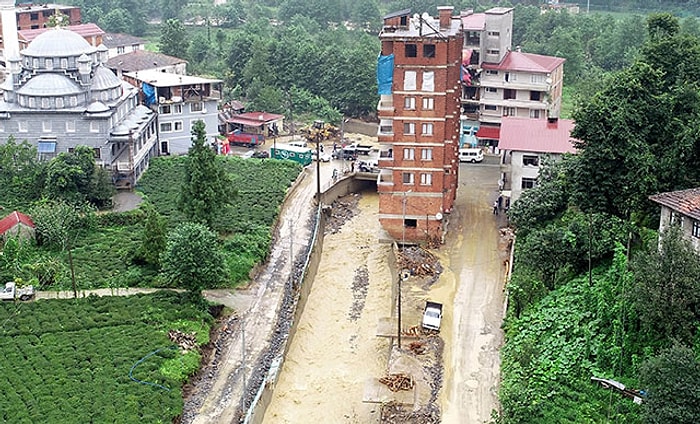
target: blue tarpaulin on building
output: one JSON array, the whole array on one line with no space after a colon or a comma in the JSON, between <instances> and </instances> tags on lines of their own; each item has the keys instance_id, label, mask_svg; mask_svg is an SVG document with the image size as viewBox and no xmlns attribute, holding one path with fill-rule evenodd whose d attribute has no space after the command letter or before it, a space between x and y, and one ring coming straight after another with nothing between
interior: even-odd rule
<instances>
[{"instance_id":1,"label":"blue tarpaulin on building","mask_svg":"<svg viewBox=\"0 0 700 424\"><path fill-rule=\"evenodd\" d=\"M394 56L392 53L391 55L385 56L380 55L378 58L377 72L378 94L383 95L391 94L392 91L394 60Z\"/></svg>"},{"instance_id":2,"label":"blue tarpaulin on building","mask_svg":"<svg viewBox=\"0 0 700 424\"><path fill-rule=\"evenodd\" d=\"M155 88L149 84L146 83L142 83L142 90L144 94L145 99L145 105L147 106L156 103L156 99Z\"/></svg>"}]
</instances>

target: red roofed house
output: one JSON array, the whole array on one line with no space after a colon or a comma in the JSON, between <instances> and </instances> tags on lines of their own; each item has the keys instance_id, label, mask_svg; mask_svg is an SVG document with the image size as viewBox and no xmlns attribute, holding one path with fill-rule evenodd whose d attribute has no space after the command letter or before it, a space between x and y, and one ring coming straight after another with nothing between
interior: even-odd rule
<instances>
[{"instance_id":1,"label":"red roofed house","mask_svg":"<svg viewBox=\"0 0 700 424\"><path fill-rule=\"evenodd\" d=\"M552 118L548 119L539 119L504 117L501 124L499 146L502 156L502 179L506 197L510 197L512 202L516 201L524 190L534 187L537 183L542 158L547 157L554 160L558 160L566 153L575 153L576 151L572 143L571 132L575 125L573 120Z\"/></svg>"},{"instance_id":2,"label":"red roofed house","mask_svg":"<svg viewBox=\"0 0 700 424\"><path fill-rule=\"evenodd\" d=\"M85 24L69 25L64 28L76 33L84 38L88 43L94 47L98 47L103 44L103 37L105 33L100 27L93 23L87 23ZM49 27L42 27L42 28L18 30L18 37L20 50L27 48L29 44L38 36L43 33L52 29Z\"/></svg>"},{"instance_id":3,"label":"red roofed house","mask_svg":"<svg viewBox=\"0 0 700 424\"><path fill-rule=\"evenodd\" d=\"M683 236L692 244L696 251L700 252L700 187L691 189L661 193L648 197L653 201L657 203L661 206L659 232L661 233L672 224L676 224L680 225Z\"/></svg>"},{"instance_id":4,"label":"red roofed house","mask_svg":"<svg viewBox=\"0 0 700 424\"><path fill-rule=\"evenodd\" d=\"M0 239L5 240L10 237L33 238L35 231L35 226L30 217L18 211L15 211L0 220Z\"/></svg>"},{"instance_id":5,"label":"red roofed house","mask_svg":"<svg viewBox=\"0 0 700 424\"><path fill-rule=\"evenodd\" d=\"M513 8L497 7L482 13L474 13L470 10L461 13L465 40L462 57L462 122L468 126L480 126L480 130L499 127L503 116L509 116L539 119L558 118L560 113L563 82L563 67L565 59L561 58L521 52L519 46L512 50L512 34ZM476 135L480 145L497 146L498 139L491 138L498 133L487 131L485 136Z\"/></svg>"},{"instance_id":6,"label":"red roofed house","mask_svg":"<svg viewBox=\"0 0 700 424\"><path fill-rule=\"evenodd\" d=\"M266 137L276 135L283 127L284 115L275 114L264 112L249 112L245 113L235 114L226 119L227 127L226 134L239 130L245 133L261 134Z\"/></svg>"}]
</instances>

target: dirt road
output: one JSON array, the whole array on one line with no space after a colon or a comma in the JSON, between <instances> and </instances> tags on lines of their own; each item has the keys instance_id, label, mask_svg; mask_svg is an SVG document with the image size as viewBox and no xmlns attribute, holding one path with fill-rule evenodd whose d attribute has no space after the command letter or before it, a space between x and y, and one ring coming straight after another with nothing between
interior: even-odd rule
<instances>
[{"instance_id":1,"label":"dirt road","mask_svg":"<svg viewBox=\"0 0 700 424\"><path fill-rule=\"evenodd\" d=\"M497 392L500 365L499 350L503 340L501 326L503 311L504 294L503 289L504 263L508 253L499 241L498 227L506 222L503 214L494 217L491 206L497 197L497 183L499 176L499 168L494 157L488 158L480 165L461 164L458 198L452 218L451 233L445 249L449 256L449 268L455 276L457 289L452 304L451 334L446 341L445 358L445 386L443 394L443 423L472 424L489 422L491 410L498 407Z\"/></svg>"},{"instance_id":2,"label":"dirt road","mask_svg":"<svg viewBox=\"0 0 700 424\"><path fill-rule=\"evenodd\" d=\"M288 198L280 214L279 225L274 238L268 264L247 288L237 290L236 297L241 296L250 301L249 306L239 311L243 331L232 332L222 346L223 351L215 368L207 371L207 375L201 379L186 402L182 418L183 423L205 424L238 422L241 405L249 402L262 381L263 376L259 369L267 367L277 354L283 335L277 329L280 324L284 325L284 314L289 312L291 287L289 283L291 276L300 274L300 266L309 247L314 214L313 199L316 193L316 169L314 165L303 170L305 177ZM331 177L334 163L324 163L321 167L321 181L324 186Z\"/></svg>"}]
</instances>

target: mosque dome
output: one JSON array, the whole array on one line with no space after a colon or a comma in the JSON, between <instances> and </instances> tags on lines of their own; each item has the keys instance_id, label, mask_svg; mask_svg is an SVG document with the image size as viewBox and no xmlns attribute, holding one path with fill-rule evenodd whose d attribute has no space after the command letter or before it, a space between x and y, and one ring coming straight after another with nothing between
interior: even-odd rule
<instances>
[{"instance_id":1,"label":"mosque dome","mask_svg":"<svg viewBox=\"0 0 700 424\"><path fill-rule=\"evenodd\" d=\"M50 58L53 57L68 57L79 56L83 54L90 54L95 52L96 48L92 46L80 35L72 31L58 27L46 31L37 36L34 40L30 42L27 48L21 51L21 54L25 56Z\"/></svg>"}]
</instances>

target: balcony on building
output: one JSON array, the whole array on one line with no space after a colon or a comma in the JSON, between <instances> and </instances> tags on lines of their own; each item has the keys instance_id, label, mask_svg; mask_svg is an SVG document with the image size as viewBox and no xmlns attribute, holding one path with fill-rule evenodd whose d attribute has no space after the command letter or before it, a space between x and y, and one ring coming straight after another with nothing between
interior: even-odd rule
<instances>
[{"instance_id":1,"label":"balcony on building","mask_svg":"<svg viewBox=\"0 0 700 424\"><path fill-rule=\"evenodd\" d=\"M467 31L464 35L464 44L463 44L465 48L479 48L480 46L481 33L478 31Z\"/></svg>"},{"instance_id":2,"label":"balcony on building","mask_svg":"<svg viewBox=\"0 0 700 424\"><path fill-rule=\"evenodd\" d=\"M393 145L387 145L385 144L380 147L378 158L379 166L384 167L389 166L393 161Z\"/></svg>"},{"instance_id":3,"label":"balcony on building","mask_svg":"<svg viewBox=\"0 0 700 424\"><path fill-rule=\"evenodd\" d=\"M378 136L393 136L393 120L389 119L380 119L378 130Z\"/></svg>"},{"instance_id":4,"label":"balcony on building","mask_svg":"<svg viewBox=\"0 0 700 424\"><path fill-rule=\"evenodd\" d=\"M388 112L392 112L394 111L393 102L393 96L389 94L390 95L380 95L380 99L378 103L377 109L381 115L382 110L383 111Z\"/></svg>"},{"instance_id":5,"label":"balcony on building","mask_svg":"<svg viewBox=\"0 0 700 424\"><path fill-rule=\"evenodd\" d=\"M393 173L391 169L380 169L379 176L378 174L377 181L378 191L389 191L393 190Z\"/></svg>"}]
</instances>

